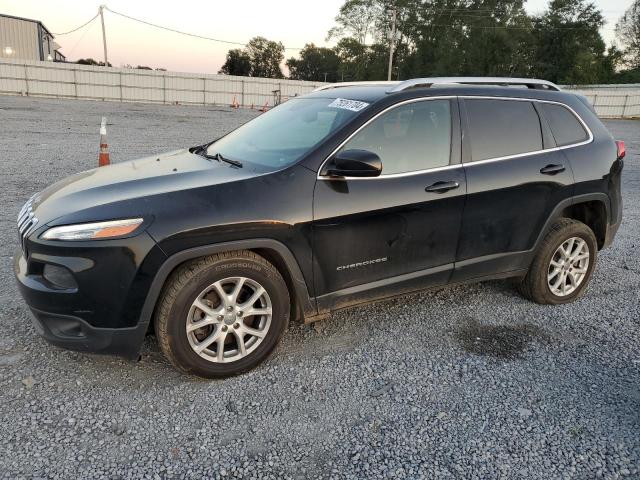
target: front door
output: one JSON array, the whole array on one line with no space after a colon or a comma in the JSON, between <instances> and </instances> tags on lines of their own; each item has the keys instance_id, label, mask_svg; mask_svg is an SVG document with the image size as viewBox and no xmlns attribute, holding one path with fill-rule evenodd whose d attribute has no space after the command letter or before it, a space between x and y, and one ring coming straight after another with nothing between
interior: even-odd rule
<instances>
[{"instance_id":1,"label":"front door","mask_svg":"<svg viewBox=\"0 0 640 480\"><path fill-rule=\"evenodd\" d=\"M374 178L331 178L323 174L331 159L321 168L314 195L313 247L314 251L314 280L319 309L324 311L375 298L447 282L452 272L466 190L465 172L460 163L460 128L457 101L453 98L412 100L390 108L375 117L349 139L339 150L361 149L375 152L382 160L382 175Z\"/></svg>"}]
</instances>

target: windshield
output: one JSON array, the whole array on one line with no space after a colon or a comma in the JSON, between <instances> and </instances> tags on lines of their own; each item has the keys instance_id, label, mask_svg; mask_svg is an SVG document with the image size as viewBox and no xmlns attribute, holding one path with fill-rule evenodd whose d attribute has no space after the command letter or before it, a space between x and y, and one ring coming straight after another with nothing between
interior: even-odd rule
<instances>
[{"instance_id":1,"label":"windshield","mask_svg":"<svg viewBox=\"0 0 640 480\"><path fill-rule=\"evenodd\" d=\"M358 113L354 108L346 108L344 104L335 99L321 98L301 98L290 100L247 123L209 146L206 153L210 155L219 154L226 158L237 161L254 163L264 167L279 169L294 163L330 134L339 128ZM368 105L357 101L361 106L360 110Z\"/></svg>"}]
</instances>

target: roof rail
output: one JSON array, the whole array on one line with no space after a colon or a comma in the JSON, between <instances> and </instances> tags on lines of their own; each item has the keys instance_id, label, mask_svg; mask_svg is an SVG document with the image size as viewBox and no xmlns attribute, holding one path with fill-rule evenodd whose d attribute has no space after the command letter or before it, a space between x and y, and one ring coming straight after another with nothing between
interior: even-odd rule
<instances>
[{"instance_id":1,"label":"roof rail","mask_svg":"<svg viewBox=\"0 0 640 480\"><path fill-rule=\"evenodd\" d=\"M561 91L560 87L549 81L537 79L498 77L434 77L430 78L422 78L412 79L401 82L387 92L392 93L419 87L429 87L440 84L456 84L508 86L513 85L525 86L530 89L535 89Z\"/></svg>"},{"instance_id":2,"label":"roof rail","mask_svg":"<svg viewBox=\"0 0 640 480\"><path fill-rule=\"evenodd\" d=\"M344 87L359 86L380 86L382 85L395 86L399 85L403 82L397 81L361 81L359 82L340 82L324 85L313 90L314 92L319 91L331 89Z\"/></svg>"}]
</instances>

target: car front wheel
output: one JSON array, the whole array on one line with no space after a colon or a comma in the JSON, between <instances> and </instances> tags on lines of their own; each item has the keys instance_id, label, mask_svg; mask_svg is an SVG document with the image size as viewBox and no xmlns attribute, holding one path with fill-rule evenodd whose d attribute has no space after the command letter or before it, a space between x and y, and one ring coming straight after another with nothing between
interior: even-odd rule
<instances>
[{"instance_id":1,"label":"car front wheel","mask_svg":"<svg viewBox=\"0 0 640 480\"><path fill-rule=\"evenodd\" d=\"M225 377L245 372L263 361L273 350L287 326L289 318L290 302L287 286L277 269L262 257L250 251L240 251L204 257L190 262L178 268L170 277L164 289L155 320L156 334L163 353L179 370L209 378Z\"/></svg>"}]
</instances>

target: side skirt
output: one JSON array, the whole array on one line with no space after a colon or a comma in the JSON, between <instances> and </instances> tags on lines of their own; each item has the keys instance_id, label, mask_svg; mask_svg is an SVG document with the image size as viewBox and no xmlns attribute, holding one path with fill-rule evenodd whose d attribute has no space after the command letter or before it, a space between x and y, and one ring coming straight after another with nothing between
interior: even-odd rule
<instances>
[{"instance_id":1,"label":"side skirt","mask_svg":"<svg viewBox=\"0 0 640 480\"><path fill-rule=\"evenodd\" d=\"M326 319L333 313L366 304L379 302L419 292L431 291L468 284L501 279L519 277L524 277L528 269L524 268L481 276L448 283L448 278L452 272L453 264L448 264L443 266L361 285L333 292L316 298L321 314L311 317L305 317L305 323L307 324Z\"/></svg>"}]
</instances>

